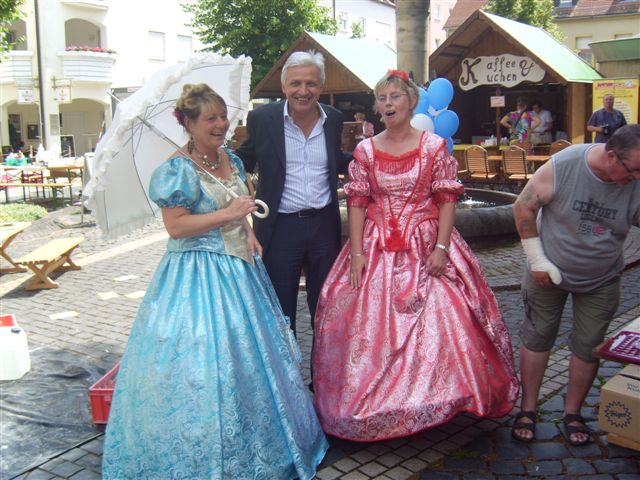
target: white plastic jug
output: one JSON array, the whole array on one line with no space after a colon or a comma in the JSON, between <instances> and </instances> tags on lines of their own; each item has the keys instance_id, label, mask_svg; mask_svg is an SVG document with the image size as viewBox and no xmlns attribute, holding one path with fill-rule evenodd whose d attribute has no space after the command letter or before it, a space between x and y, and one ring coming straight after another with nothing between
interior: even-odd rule
<instances>
[{"instance_id":1,"label":"white plastic jug","mask_svg":"<svg viewBox=\"0 0 640 480\"><path fill-rule=\"evenodd\" d=\"M15 321L14 315L10 314L0 316L0 380L12 380L19 379L29 371L31 366L30 357L26 333Z\"/></svg>"}]
</instances>

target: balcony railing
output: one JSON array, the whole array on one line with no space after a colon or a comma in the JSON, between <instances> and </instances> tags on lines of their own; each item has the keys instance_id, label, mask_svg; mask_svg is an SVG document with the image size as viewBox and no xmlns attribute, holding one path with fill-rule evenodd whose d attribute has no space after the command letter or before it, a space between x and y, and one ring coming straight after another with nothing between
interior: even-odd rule
<instances>
[{"instance_id":1,"label":"balcony railing","mask_svg":"<svg viewBox=\"0 0 640 480\"><path fill-rule=\"evenodd\" d=\"M94 82L107 83L112 82L113 65L115 64L116 55L112 53L106 53L86 51L64 51L57 54L62 59L63 73L63 77L73 80L74 83L81 82L96 83Z\"/></svg>"},{"instance_id":2,"label":"balcony railing","mask_svg":"<svg viewBox=\"0 0 640 480\"><path fill-rule=\"evenodd\" d=\"M13 83L20 83L25 80L30 80L34 78L33 69L33 60L34 54L30 51L12 51L7 54L9 55L0 59L0 84Z\"/></svg>"}]
</instances>

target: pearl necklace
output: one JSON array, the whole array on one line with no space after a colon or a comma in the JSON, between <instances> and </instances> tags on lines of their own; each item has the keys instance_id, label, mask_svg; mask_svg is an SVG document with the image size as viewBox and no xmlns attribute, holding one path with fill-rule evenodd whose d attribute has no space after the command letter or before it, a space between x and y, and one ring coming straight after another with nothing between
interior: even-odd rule
<instances>
[{"instance_id":1,"label":"pearl necklace","mask_svg":"<svg viewBox=\"0 0 640 480\"><path fill-rule=\"evenodd\" d=\"M193 150L197 155L204 166L211 169L215 171L219 168L221 163L219 150L217 152L216 159L212 161L208 159L208 155L201 153L194 145Z\"/></svg>"}]
</instances>

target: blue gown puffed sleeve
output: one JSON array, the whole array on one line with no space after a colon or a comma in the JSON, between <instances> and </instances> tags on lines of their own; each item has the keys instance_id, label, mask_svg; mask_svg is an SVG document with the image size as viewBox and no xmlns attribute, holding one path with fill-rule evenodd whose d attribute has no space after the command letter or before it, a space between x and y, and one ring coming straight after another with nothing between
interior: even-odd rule
<instances>
[{"instance_id":1,"label":"blue gown puffed sleeve","mask_svg":"<svg viewBox=\"0 0 640 480\"><path fill-rule=\"evenodd\" d=\"M200 197L201 193L199 179L194 167L189 160L183 157L174 157L160 165L154 172L151 178L149 190L149 195L152 201L162 208L184 207L191 209L196 204Z\"/></svg>"}]
</instances>

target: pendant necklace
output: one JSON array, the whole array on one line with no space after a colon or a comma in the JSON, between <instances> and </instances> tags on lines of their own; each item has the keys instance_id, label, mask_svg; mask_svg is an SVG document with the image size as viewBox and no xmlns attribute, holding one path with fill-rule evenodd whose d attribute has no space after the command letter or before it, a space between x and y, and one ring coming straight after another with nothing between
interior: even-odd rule
<instances>
[{"instance_id":1,"label":"pendant necklace","mask_svg":"<svg viewBox=\"0 0 640 480\"><path fill-rule=\"evenodd\" d=\"M203 165L208 168L215 171L220 167L220 154L218 150L217 152L216 159L212 161L208 159L208 155L201 153L193 144L189 145L190 154L195 152L197 156Z\"/></svg>"}]
</instances>

